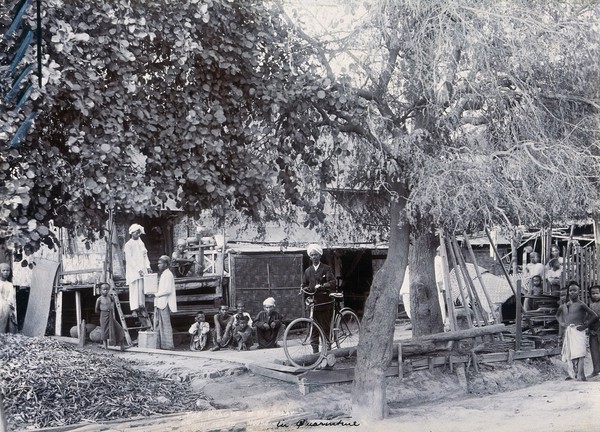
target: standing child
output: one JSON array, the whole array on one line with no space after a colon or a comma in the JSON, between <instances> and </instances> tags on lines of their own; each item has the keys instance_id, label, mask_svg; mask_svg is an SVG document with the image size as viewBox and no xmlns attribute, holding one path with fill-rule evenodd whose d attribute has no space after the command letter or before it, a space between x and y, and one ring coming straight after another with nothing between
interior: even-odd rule
<instances>
[{"instance_id":1,"label":"standing child","mask_svg":"<svg viewBox=\"0 0 600 432\"><path fill-rule=\"evenodd\" d=\"M532 283L532 279L534 275L539 275L543 281L545 277L545 267L540 261L540 254L537 252L530 252L530 262L525 267L525 272L527 287L531 289Z\"/></svg>"},{"instance_id":2,"label":"standing child","mask_svg":"<svg viewBox=\"0 0 600 432\"><path fill-rule=\"evenodd\" d=\"M594 377L600 374L600 323L593 321L590 324L588 329L589 333L589 345L593 367L593 371L590 377ZM591 299L590 308L595 312L597 316L600 316L600 285L595 285L590 287L590 295Z\"/></svg>"},{"instance_id":3,"label":"standing child","mask_svg":"<svg viewBox=\"0 0 600 432\"><path fill-rule=\"evenodd\" d=\"M125 347L125 337L123 329L116 320L114 314L114 308L115 302L113 296L109 294L110 286L108 283L100 283L100 289L101 295L97 299L95 307L95 312L100 315L100 319L101 339L103 343L104 349L107 349L109 341L114 346L119 345L122 351Z\"/></svg>"},{"instance_id":4,"label":"standing child","mask_svg":"<svg viewBox=\"0 0 600 432\"><path fill-rule=\"evenodd\" d=\"M568 300L560 306L557 312L556 317L560 327L564 330L564 337L562 351L562 360L568 363L572 362L572 369L569 364L569 377L566 379L574 378L580 381L585 381L586 379L584 372L584 359L587 352L585 331L589 325L597 321L598 317L594 311L579 299L579 292L580 288L578 282L572 281L568 283Z\"/></svg>"},{"instance_id":5,"label":"standing child","mask_svg":"<svg viewBox=\"0 0 600 432\"><path fill-rule=\"evenodd\" d=\"M190 327L189 332L192 336L190 343L190 350L195 351L199 351L203 350L206 346L207 341L210 328L209 324L205 320L205 315L203 311L199 311L195 318L195 323Z\"/></svg>"},{"instance_id":6,"label":"standing child","mask_svg":"<svg viewBox=\"0 0 600 432\"><path fill-rule=\"evenodd\" d=\"M16 294L13 284L9 280L11 273L11 269L8 263L0 263L0 333L17 333Z\"/></svg>"}]
</instances>

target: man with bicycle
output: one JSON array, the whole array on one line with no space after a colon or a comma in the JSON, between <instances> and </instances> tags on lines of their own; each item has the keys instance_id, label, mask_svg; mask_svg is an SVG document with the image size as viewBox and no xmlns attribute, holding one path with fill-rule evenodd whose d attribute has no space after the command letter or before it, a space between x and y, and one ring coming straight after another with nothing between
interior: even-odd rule
<instances>
[{"instance_id":1,"label":"man with bicycle","mask_svg":"<svg viewBox=\"0 0 600 432\"><path fill-rule=\"evenodd\" d=\"M332 270L329 266L320 262L324 250L317 244L308 244L307 251L312 264L306 269L303 275L302 289L313 294L314 307L313 318L323 330L327 338L330 332L330 327L333 311L333 301L329 296L329 292L335 290L336 286L336 280ZM319 353L319 336L318 332L313 332L311 339L311 345L314 353Z\"/></svg>"}]
</instances>

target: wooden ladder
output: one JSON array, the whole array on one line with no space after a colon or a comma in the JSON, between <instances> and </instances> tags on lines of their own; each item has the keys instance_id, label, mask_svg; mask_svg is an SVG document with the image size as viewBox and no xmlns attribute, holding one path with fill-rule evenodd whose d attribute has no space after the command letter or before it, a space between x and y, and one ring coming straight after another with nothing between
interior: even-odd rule
<instances>
[{"instance_id":1,"label":"wooden ladder","mask_svg":"<svg viewBox=\"0 0 600 432\"><path fill-rule=\"evenodd\" d=\"M141 325L134 327L129 327L126 320L128 317L132 317L132 315L127 315L123 312L121 304L122 302L119 298L117 291L113 291L112 294L115 301L115 305L120 321L122 327L124 332L126 341L128 346L132 346L132 341L130 333L130 330L146 330L152 328L152 322L148 316L145 308L141 308L146 316L138 316L137 320L140 320Z\"/></svg>"}]
</instances>

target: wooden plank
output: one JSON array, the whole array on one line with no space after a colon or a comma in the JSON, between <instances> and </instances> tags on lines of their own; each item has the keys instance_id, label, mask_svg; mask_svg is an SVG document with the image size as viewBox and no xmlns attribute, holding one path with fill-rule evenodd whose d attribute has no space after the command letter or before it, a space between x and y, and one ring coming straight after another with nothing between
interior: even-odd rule
<instances>
[{"instance_id":1,"label":"wooden plank","mask_svg":"<svg viewBox=\"0 0 600 432\"><path fill-rule=\"evenodd\" d=\"M78 326L82 321L82 311L81 292L76 290L75 295L76 316L76 321Z\"/></svg>"},{"instance_id":2,"label":"wooden plank","mask_svg":"<svg viewBox=\"0 0 600 432\"><path fill-rule=\"evenodd\" d=\"M221 297L221 296L217 294L212 293L210 294L184 295L177 295L177 303L179 304L180 302L185 303L183 302L204 301L212 301L216 299Z\"/></svg>"},{"instance_id":3,"label":"wooden plank","mask_svg":"<svg viewBox=\"0 0 600 432\"><path fill-rule=\"evenodd\" d=\"M63 291L58 291L55 296L56 312L55 317L56 315L55 322L55 336L61 336L62 330L62 321L63 295Z\"/></svg>"},{"instance_id":4,"label":"wooden plank","mask_svg":"<svg viewBox=\"0 0 600 432\"><path fill-rule=\"evenodd\" d=\"M511 289L514 295L515 293L516 296L516 291L514 287L512 279L501 260L500 261L500 266L504 273L505 277L508 282ZM496 257L500 257L501 256L498 252L496 247L494 243L488 228L486 226L485 228L486 236L487 236L494 253ZM516 261L516 256L515 259Z\"/></svg>"},{"instance_id":5,"label":"wooden plank","mask_svg":"<svg viewBox=\"0 0 600 432\"><path fill-rule=\"evenodd\" d=\"M256 363L250 363L262 368L268 369L294 374L305 372L307 370L304 368L302 368L275 363L269 362L264 362Z\"/></svg>"},{"instance_id":6,"label":"wooden plank","mask_svg":"<svg viewBox=\"0 0 600 432\"><path fill-rule=\"evenodd\" d=\"M470 356L466 355L458 356L433 357L433 366L442 366L446 364L449 359L454 365L458 363L467 363ZM429 368L430 363L429 358L424 358L420 359L416 359L410 360L413 368L421 367L419 368Z\"/></svg>"},{"instance_id":7,"label":"wooden plank","mask_svg":"<svg viewBox=\"0 0 600 432\"><path fill-rule=\"evenodd\" d=\"M332 384L353 381L355 368L343 368L345 369L317 370L311 370L302 375L308 385L321 384ZM398 376L398 365L391 365L386 368L385 373L386 377Z\"/></svg>"},{"instance_id":8,"label":"wooden plank","mask_svg":"<svg viewBox=\"0 0 600 432\"><path fill-rule=\"evenodd\" d=\"M460 270L458 266L456 257L453 250L453 245L451 241L448 242L448 250L455 273L455 275L457 282L460 296L461 298L463 308L468 308L465 297L463 289L462 281L460 275ZM473 326L471 319L467 319L467 324L470 330Z\"/></svg>"},{"instance_id":9,"label":"wooden plank","mask_svg":"<svg viewBox=\"0 0 600 432\"><path fill-rule=\"evenodd\" d=\"M500 333L504 331L511 331L510 327L503 324L495 324L495 325L473 328L451 332L438 333L430 335L421 336L417 338L398 340L394 342L399 342L405 344L414 344L425 341L444 342L456 340L467 339L491 334Z\"/></svg>"},{"instance_id":10,"label":"wooden plank","mask_svg":"<svg viewBox=\"0 0 600 432\"><path fill-rule=\"evenodd\" d=\"M399 343L398 342L397 346L397 350L398 368L398 375L400 378L404 378L403 367L402 345L403 344Z\"/></svg>"},{"instance_id":11,"label":"wooden plank","mask_svg":"<svg viewBox=\"0 0 600 432\"><path fill-rule=\"evenodd\" d=\"M520 350L521 345L522 329L522 305L521 301L522 295L522 281L518 280L516 285L516 294L515 298L516 312L516 320L515 318L516 326L516 335L515 344L516 350Z\"/></svg>"},{"instance_id":12,"label":"wooden plank","mask_svg":"<svg viewBox=\"0 0 600 432\"><path fill-rule=\"evenodd\" d=\"M62 271L60 272L60 276L66 275L81 274L89 273L102 272L104 271L104 268L93 268L91 269L87 269Z\"/></svg>"},{"instance_id":13,"label":"wooden plank","mask_svg":"<svg viewBox=\"0 0 600 432\"><path fill-rule=\"evenodd\" d=\"M449 323L451 331L457 330L457 324L453 298L452 294L452 290L450 278L450 273L447 252L444 235L440 232L440 256L442 259L442 270L444 290L445 297L449 318L450 318Z\"/></svg>"},{"instance_id":14,"label":"wooden plank","mask_svg":"<svg viewBox=\"0 0 600 432\"><path fill-rule=\"evenodd\" d=\"M253 373L257 374L271 378L292 383L299 383L300 379L298 375L291 374L274 370L261 367L255 364L248 364L247 366Z\"/></svg>"},{"instance_id":15,"label":"wooden plank","mask_svg":"<svg viewBox=\"0 0 600 432\"><path fill-rule=\"evenodd\" d=\"M488 304L490 308L490 311L495 322L499 322L498 317L494 308L493 302L492 302L488 292L483 281L481 273L473 250L468 238L466 231L463 231L463 236L465 240L466 245L472 260L472 262L475 268L477 277L479 281L481 287L486 298Z\"/></svg>"}]
</instances>

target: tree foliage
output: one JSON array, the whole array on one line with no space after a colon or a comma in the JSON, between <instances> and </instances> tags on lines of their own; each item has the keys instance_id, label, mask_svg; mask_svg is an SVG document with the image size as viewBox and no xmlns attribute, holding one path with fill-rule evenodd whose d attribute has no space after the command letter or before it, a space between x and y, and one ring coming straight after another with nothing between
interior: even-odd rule
<instances>
[{"instance_id":1,"label":"tree foliage","mask_svg":"<svg viewBox=\"0 0 600 432\"><path fill-rule=\"evenodd\" d=\"M150 0L70 1L50 0L43 3L44 69L43 87L36 90L42 111L22 148L2 151L4 190L11 199L3 201L4 239L36 250L42 240L53 243L47 235L50 222L89 235L103 226L108 210L154 214L166 203L191 212L209 209L221 217L230 209L239 209L251 217L265 217L299 203L297 182L287 175L285 165L277 157L275 135L280 106L286 104L287 93L301 92L303 83L288 80L303 63L304 54L290 55L295 50L283 22L270 6L258 1L233 2L225 0L154 1Z\"/></svg>"},{"instance_id":2,"label":"tree foliage","mask_svg":"<svg viewBox=\"0 0 600 432\"><path fill-rule=\"evenodd\" d=\"M600 13L597 2L536 2L446 1L436 2L384 0L363 5L357 25L347 27L343 38L339 33L317 40L304 36L316 50L329 84L312 111L303 113L305 120L327 129L338 145L331 153L359 163L344 163L347 169L340 181L348 187L362 187L386 194L399 215L389 214L399 222L390 224L390 250L395 250L395 265L385 265L374 281L366 307L356 375L355 400L365 414L378 417L384 413L385 398L378 394L390 354L393 327L376 319L390 316L388 304L397 293L404 271L405 249L392 243L408 241L394 233L410 224L414 236L429 235L437 228L474 230L487 225L543 224L589 214L597 208L599 70L597 62L600 47L597 20ZM336 74L331 59L343 52L346 70ZM339 138L348 132L354 136L350 141ZM372 344L376 338L381 347Z\"/></svg>"}]
</instances>

